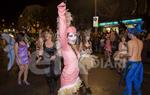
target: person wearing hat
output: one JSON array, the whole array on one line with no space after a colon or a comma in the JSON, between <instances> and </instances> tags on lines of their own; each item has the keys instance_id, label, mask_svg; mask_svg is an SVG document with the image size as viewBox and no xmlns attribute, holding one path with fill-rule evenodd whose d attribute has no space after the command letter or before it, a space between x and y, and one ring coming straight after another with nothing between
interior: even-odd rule
<instances>
[{"instance_id":1,"label":"person wearing hat","mask_svg":"<svg viewBox=\"0 0 150 95\"><path fill-rule=\"evenodd\" d=\"M61 47L62 56L64 61L64 67L62 71L61 78L61 87L58 92L58 95L78 95L78 91L81 86L81 81L79 77L79 70L78 63L80 56L80 54L77 48L76 43L77 37L76 32L76 28L74 26L68 25L66 13L67 13L66 6L66 5L63 1L62 3L58 5L58 22L59 22L58 26L58 30L60 38L59 39Z\"/></svg>"},{"instance_id":2,"label":"person wearing hat","mask_svg":"<svg viewBox=\"0 0 150 95\"><path fill-rule=\"evenodd\" d=\"M124 90L123 95L132 95L132 87L134 87L134 89L135 95L142 95L141 88L142 83L143 79L143 67L141 55L143 48L143 43L140 39L136 37L138 34L138 32L136 28L131 28L133 29L128 29L128 36L131 40L128 41L128 61L126 65L125 74L124 72L124 77L126 84L126 86Z\"/></svg>"}]
</instances>

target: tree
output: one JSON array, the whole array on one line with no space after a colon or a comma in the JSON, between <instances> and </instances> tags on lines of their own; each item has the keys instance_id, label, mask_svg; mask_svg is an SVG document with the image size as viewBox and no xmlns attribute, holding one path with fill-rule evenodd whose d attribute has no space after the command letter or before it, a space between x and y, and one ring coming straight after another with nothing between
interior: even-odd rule
<instances>
[{"instance_id":1,"label":"tree","mask_svg":"<svg viewBox=\"0 0 150 95\"><path fill-rule=\"evenodd\" d=\"M44 9L45 8L39 5L29 5L31 6L27 6L23 11L18 20L18 27L21 28L26 27L30 27L37 23L37 22L41 22L43 18L42 15L42 13Z\"/></svg>"}]
</instances>

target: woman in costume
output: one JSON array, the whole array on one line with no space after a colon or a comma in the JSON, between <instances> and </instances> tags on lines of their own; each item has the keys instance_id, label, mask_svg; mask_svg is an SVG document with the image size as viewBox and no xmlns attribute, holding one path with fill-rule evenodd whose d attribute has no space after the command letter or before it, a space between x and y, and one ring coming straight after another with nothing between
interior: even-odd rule
<instances>
[{"instance_id":1,"label":"woman in costume","mask_svg":"<svg viewBox=\"0 0 150 95\"><path fill-rule=\"evenodd\" d=\"M13 35L12 34L2 33L1 35L1 39L5 40L7 44L7 45L4 49L4 51L8 53L8 55L7 55L9 59L9 64L8 62L7 70L10 71L14 63L15 57L14 48L15 40Z\"/></svg>"},{"instance_id":2,"label":"woman in costume","mask_svg":"<svg viewBox=\"0 0 150 95\"><path fill-rule=\"evenodd\" d=\"M127 58L123 56L127 55L127 44L125 36L121 36L121 42L119 44L118 49L120 50L116 51L116 54L114 56L114 61L118 63L116 64L117 66L117 71L119 72L123 71L123 70L125 67L127 60Z\"/></svg>"},{"instance_id":3,"label":"woman in costume","mask_svg":"<svg viewBox=\"0 0 150 95\"><path fill-rule=\"evenodd\" d=\"M42 34L43 34L42 30L40 30L39 33L39 37L37 42L36 43L36 50L37 54L35 55L37 55L37 59L36 63L40 63L38 62L43 59L43 55L44 51L43 46L44 42L44 38Z\"/></svg>"},{"instance_id":4,"label":"woman in costume","mask_svg":"<svg viewBox=\"0 0 150 95\"><path fill-rule=\"evenodd\" d=\"M105 43L104 47L105 53L105 57L107 62L111 63L111 57L112 51L112 47L110 39L110 33L107 33L105 37Z\"/></svg>"},{"instance_id":5,"label":"woman in costume","mask_svg":"<svg viewBox=\"0 0 150 95\"><path fill-rule=\"evenodd\" d=\"M126 55L127 55L127 44L126 39L123 35L121 38L121 42L119 44L119 51L120 61L122 65L121 66L122 71L125 67L127 60L127 58L123 56Z\"/></svg>"},{"instance_id":6,"label":"woman in costume","mask_svg":"<svg viewBox=\"0 0 150 95\"><path fill-rule=\"evenodd\" d=\"M58 22L59 22L58 26L58 30L60 37L61 50L64 62L64 67L62 71L61 78L61 87L58 92L58 95L77 95L78 93L78 91L81 85L81 81L79 77L79 70L78 63L80 56L79 51L77 49L76 45L75 45L77 37L76 34L76 28L72 26L67 25L66 10L66 5L63 1L62 3L58 5L58 16L59 14Z\"/></svg>"},{"instance_id":7,"label":"woman in costume","mask_svg":"<svg viewBox=\"0 0 150 95\"><path fill-rule=\"evenodd\" d=\"M89 86L88 79L88 71L92 68L96 67L97 66L98 58L99 57L95 57L97 56L91 54L92 52L92 44L90 40L90 31L86 32L82 35L82 40L80 44L80 52L81 56L80 59L79 64L81 79L82 79L84 83L84 87L83 92L85 95L90 95L92 94L91 90Z\"/></svg>"},{"instance_id":8,"label":"woman in costume","mask_svg":"<svg viewBox=\"0 0 150 95\"><path fill-rule=\"evenodd\" d=\"M50 70L48 74L46 74L46 78L49 86L50 88L50 95L56 95L57 84L58 78L55 74L54 70L55 68L56 53L56 46L54 42L54 38L53 40L54 35L53 35L52 31L50 32L46 32L45 34L45 38L46 40L44 44L44 50L49 56L50 60L50 64L49 67L50 65Z\"/></svg>"},{"instance_id":9,"label":"woman in costume","mask_svg":"<svg viewBox=\"0 0 150 95\"><path fill-rule=\"evenodd\" d=\"M28 74L28 66L30 62L29 58L30 60L30 52L28 50L28 46L26 42L24 41L25 39L24 38L24 34L22 33L19 34L17 34L15 46L15 52L16 60L20 70L18 74L18 84L21 85L22 84L22 80L21 79L22 75L24 75L23 83L27 84L25 85L30 85L28 81L27 82Z\"/></svg>"}]
</instances>

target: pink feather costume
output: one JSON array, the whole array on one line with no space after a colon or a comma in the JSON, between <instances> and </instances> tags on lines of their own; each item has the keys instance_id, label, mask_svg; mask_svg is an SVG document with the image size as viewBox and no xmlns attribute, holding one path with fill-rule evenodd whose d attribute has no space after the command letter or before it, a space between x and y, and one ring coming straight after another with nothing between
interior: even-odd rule
<instances>
[{"instance_id":1,"label":"pink feather costume","mask_svg":"<svg viewBox=\"0 0 150 95\"><path fill-rule=\"evenodd\" d=\"M72 26L67 27L66 14L65 16L66 11L66 7L65 3L60 3L62 4L58 5L58 16L59 14L58 22L59 20L58 31L60 36L59 41L60 39L61 49L62 55L64 59L64 66L61 76L61 87L58 92L58 95L72 95L79 90L79 89L81 85L81 81L79 77L79 72L78 61L80 56L78 52L76 57L76 55L70 45L68 44L67 35L68 32L76 32L76 29Z\"/></svg>"}]
</instances>

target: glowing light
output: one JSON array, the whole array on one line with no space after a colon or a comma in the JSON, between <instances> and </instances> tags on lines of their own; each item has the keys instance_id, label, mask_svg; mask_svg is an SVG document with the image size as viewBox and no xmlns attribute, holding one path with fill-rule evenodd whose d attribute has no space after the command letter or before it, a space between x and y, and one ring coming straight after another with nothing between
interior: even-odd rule
<instances>
[{"instance_id":1,"label":"glowing light","mask_svg":"<svg viewBox=\"0 0 150 95\"><path fill-rule=\"evenodd\" d=\"M15 32L15 29L12 29L13 32Z\"/></svg>"},{"instance_id":2,"label":"glowing light","mask_svg":"<svg viewBox=\"0 0 150 95\"><path fill-rule=\"evenodd\" d=\"M125 20L120 21L123 23L126 24L133 24L142 23L144 21L140 18L137 19ZM113 21L115 22L109 22L99 23L100 28L101 27L106 26L112 26L119 25L118 21Z\"/></svg>"}]
</instances>

